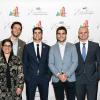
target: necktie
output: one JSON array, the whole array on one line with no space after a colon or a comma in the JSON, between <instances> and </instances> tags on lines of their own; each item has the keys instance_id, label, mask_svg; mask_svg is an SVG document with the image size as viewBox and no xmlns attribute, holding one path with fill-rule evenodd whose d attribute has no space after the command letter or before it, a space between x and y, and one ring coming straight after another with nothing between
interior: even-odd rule
<instances>
[{"instance_id":1,"label":"necktie","mask_svg":"<svg viewBox=\"0 0 100 100\"><path fill-rule=\"evenodd\" d=\"M82 55L84 62L86 58L86 50L85 43L83 43L82 51Z\"/></svg>"},{"instance_id":2,"label":"necktie","mask_svg":"<svg viewBox=\"0 0 100 100\"><path fill-rule=\"evenodd\" d=\"M39 44L37 44L37 59L39 63L40 61L40 57L39 48Z\"/></svg>"}]
</instances>

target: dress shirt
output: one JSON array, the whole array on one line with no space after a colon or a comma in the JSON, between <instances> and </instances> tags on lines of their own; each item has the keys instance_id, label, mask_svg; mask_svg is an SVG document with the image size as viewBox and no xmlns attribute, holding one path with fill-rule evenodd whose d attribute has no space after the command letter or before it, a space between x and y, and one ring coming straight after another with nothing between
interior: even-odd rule
<instances>
[{"instance_id":1,"label":"dress shirt","mask_svg":"<svg viewBox=\"0 0 100 100\"><path fill-rule=\"evenodd\" d=\"M87 56L88 48L88 41L84 42L81 42L80 40L80 50L82 55L82 51L83 45L85 42L86 54Z\"/></svg>"},{"instance_id":2,"label":"dress shirt","mask_svg":"<svg viewBox=\"0 0 100 100\"><path fill-rule=\"evenodd\" d=\"M37 44L39 44L39 52L41 58L42 48L42 43L41 42L39 43L34 42L34 46L36 55L37 55Z\"/></svg>"},{"instance_id":3,"label":"dress shirt","mask_svg":"<svg viewBox=\"0 0 100 100\"><path fill-rule=\"evenodd\" d=\"M65 41L62 45L60 42L58 42L60 51L61 56L62 60L63 60L65 49L66 43Z\"/></svg>"},{"instance_id":4,"label":"dress shirt","mask_svg":"<svg viewBox=\"0 0 100 100\"><path fill-rule=\"evenodd\" d=\"M17 39L13 41L11 40L13 44L13 52L15 56L17 56L18 48L18 39Z\"/></svg>"}]
</instances>

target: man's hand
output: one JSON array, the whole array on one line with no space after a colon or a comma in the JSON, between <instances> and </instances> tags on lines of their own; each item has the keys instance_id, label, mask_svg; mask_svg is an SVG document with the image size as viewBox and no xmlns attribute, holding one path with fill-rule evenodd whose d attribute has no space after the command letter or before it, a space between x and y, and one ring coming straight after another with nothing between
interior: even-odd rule
<instances>
[{"instance_id":1,"label":"man's hand","mask_svg":"<svg viewBox=\"0 0 100 100\"><path fill-rule=\"evenodd\" d=\"M67 78L66 74L62 73L63 74L59 74L58 77L59 78L61 82L65 82L67 79Z\"/></svg>"}]
</instances>

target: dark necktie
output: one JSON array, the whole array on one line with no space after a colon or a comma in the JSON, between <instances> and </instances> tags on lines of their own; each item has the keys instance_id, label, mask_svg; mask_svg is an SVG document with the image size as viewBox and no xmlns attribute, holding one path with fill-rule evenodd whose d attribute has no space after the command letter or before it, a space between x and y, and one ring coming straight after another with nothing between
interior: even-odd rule
<instances>
[{"instance_id":1,"label":"dark necktie","mask_svg":"<svg viewBox=\"0 0 100 100\"><path fill-rule=\"evenodd\" d=\"M37 57L39 63L40 61L40 57L39 48L39 44L37 44Z\"/></svg>"},{"instance_id":2,"label":"dark necktie","mask_svg":"<svg viewBox=\"0 0 100 100\"><path fill-rule=\"evenodd\" d=\"M82 51L82 55L84 62L86 58L86 50L85 43L83 43Z\"/></svg>"}]
</instances>

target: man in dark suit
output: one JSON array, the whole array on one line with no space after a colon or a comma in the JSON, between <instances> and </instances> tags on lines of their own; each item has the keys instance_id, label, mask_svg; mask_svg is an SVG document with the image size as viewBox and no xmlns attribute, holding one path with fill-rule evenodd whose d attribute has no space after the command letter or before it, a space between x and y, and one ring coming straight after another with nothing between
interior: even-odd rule
<instances>
[{"instance_id":1,"label":"man in dark suit","mask_svg":"<svg viewBox=\"0 0 100 100\"><path fill-rule=\"evenodd\" d=\"M39 27L35 27L33 30L33 42L30 43L25 46L23 57L24 73L25 76L23 77L25 77L26 87L27 100L34 100L35 98L35 94L37 86L40 94L40 99L43 100L48 100L48 90L50 77L49 76L48 58L49 54L49 49L50 47L42 42L42 38L43 32L41 28Z\"/></svg>"},{"instance_id":2,"label":"man in dark suit","mask_svg":"<svg viewBox=\"0 0 100 100\"><path fill-rule=\"evenodd\" d=\"M97 100L97 94L98 86L98 82L100 74L100 51L99 44L88 40L89 35L89 31L87 26L82 26L81 28L80 26L78 33L78 37L80 42L76 43L76 46L78 54L78 66L76 72L76 88L77 100L85 100L85 96L87 95L87 100Z\"/></svg>"}]
</instances>

